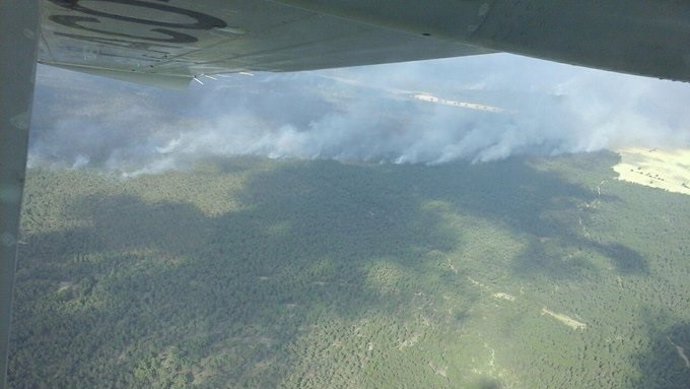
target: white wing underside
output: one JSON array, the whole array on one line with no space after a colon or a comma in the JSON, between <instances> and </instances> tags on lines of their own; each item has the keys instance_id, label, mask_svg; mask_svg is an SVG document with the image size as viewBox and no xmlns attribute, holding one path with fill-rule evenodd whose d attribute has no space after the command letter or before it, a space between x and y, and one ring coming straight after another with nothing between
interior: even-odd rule
<instances>
[{"instance_id":1,"label":"white wing underside","mask_svg":"<svg viewBox=\"0 0 690 389\"><path fill-rule=\"evenodd\" d=\"M249 71L267 71L278 72L307 70L483 54L493 51L457 42L447 41L352 21L266 1L206 1L43 1L42 36L39 54L39 62L139 82L174 82L176 77L187 83L193 75Z\"/></svg>"},{"instance_id":2,"label":"white wing underside","mask_svg":"<svg viewBox=\"0 0 690 389\"><path fill-rule=\"evenodd\" d=\"M473 55L503 51L563 62L610 70L687 81L690 77L690 1L617 0L515 1L491 0L190 0L41 0L42 8L39 62L144 83L187 83L194 75L250 71L284 72Z\"/></svg>"}]
</instances>

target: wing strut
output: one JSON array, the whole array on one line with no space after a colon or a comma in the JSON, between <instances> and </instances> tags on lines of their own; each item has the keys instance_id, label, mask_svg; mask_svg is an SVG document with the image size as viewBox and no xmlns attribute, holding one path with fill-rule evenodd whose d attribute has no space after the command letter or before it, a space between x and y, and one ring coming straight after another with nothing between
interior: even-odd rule
<instances>
[{"instance_id":1,"label":"wing strut","mask_svg":"<svg viewBox=\"0 0 690 389\"><path fill-rule=\"evenodd\" d=\"M38 23L39 0L2 0L0 4L0 76L2 80L0 84L0 389L7 389L7 374L9 335L11 319L12 292L16 262L20 210L25 176L30 120L35 77L37 46L39 36Z\"/></svg>"}]
</instances>

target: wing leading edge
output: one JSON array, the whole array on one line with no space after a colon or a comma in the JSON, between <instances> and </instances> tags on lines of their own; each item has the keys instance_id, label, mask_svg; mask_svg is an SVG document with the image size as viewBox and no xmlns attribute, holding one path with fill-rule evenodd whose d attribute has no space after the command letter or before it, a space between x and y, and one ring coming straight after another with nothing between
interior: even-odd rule
<instances>
[{"instance_id":1,"label":"wing leading edge","mask_svg":"<svg viewBox=\"0 0 690 389\"><path fill-rule=\"evenodd\" d=\"M614 0L510 1L498 0L383 0L374 2L367 0L42 0L42 31L39 62L128 78L124 73L137 74L139 83L147 78L188 80L194 75L246 71L295 71L482 54L501 51L615 71L686 81L690 81L690 1Z\"/></svg>"}]
</instances>

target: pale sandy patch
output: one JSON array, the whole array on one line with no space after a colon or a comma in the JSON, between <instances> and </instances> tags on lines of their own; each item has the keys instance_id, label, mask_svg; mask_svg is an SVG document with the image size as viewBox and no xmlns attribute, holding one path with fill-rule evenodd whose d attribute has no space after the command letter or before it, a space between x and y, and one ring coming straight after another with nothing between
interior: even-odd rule
<instances>
[{"instance_id":1,"label":"pale sandy patch","mask_svg":"<svg viewBox=\"0 0 690 389\"><path fill-rule=\"evenodd\" d=\"M685 353L685 352L684 348L678 345L671 340L670 337L667 337L668 341L674 346L675 346L677 352L680 358L684 361L687 368L690 369L690 360Z\"/></svg>"},{"instance_id":2,"label":"pale sandy patch","mask_svg":"<svg viewBox=\"0 0 690 389\"><path fill-rule=\"evenodd\" d=\"M657 149L646 149L632 148L617 151L621 158L621 162L612 168L619 174L618 179L646 186L663 189L668 191L690 195L690 149L665 150Z\"/></svg>"},{"instance_id":3,"label":"pale sandy patch","mask_svg":"<svg viewBox=\"0 0 690 389\"><path fill-rule=\"evenodd\" d=\"M420 336L418 333L414 333L411 338L401 341L398 348L401 352L404 348L412 347L416 345L418 343Z\"/></svg>"},{"instance_id":4,"label":"pale sandy patch","mask_svg":"<svg viewBox=\"0 0 690 389\"><path fill-rule=\"evenodd\" d=\"M57 292L59 293L67 290L71 288L73 284L72 282L66 281L62 281L64 282L60 282Z\"/></svg>"},{"instance_id":5,"label":"pale sandy patch","mask_svg":"<svg viewBox=\"0 0 690 389\"><path fill-rule=\"evenodd\" d=\"M513 302L514 300L515 302L515 297L511 295L506 293L498 292L499 293L494 293L493 296L494 298L501 299Z\"/></svg>"},{"instance_id":6,"label":"pale sandy patch","mask_svg":"<svg viewBox=\"0 0 690 389\"><path fill-rule=\"evenodd\" d=\"M447 367L436 366L433 362L429 361L429 366L434 372L436 374L442 377L447 378Z\"/></svg>"},{"instance_id":7,"label":"pale sandy patch","mask_svg":"<svg viewBox=\"0 0 690 389\"><path fill-rule=\"evenodd\" d=\"M566 315L553 312L544 307L542 310L542 315L546 314L547 315L570 327L575 330L584 329L588 326L584 323L580 322Z\"/></svg>"}]
</instances>

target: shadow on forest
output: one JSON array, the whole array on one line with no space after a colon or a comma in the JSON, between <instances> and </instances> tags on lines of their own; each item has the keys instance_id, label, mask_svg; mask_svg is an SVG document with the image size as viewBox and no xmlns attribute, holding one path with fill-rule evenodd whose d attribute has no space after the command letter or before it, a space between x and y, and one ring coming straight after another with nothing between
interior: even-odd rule
<instances>
[{"instance_id":1,"label":"shadow on forest","mask_svg":"<svg viewBox=\"0 0 690 389\"><path fill-rule=\"evenodd\" d=\"M473 165L455 163L432 168L416 166L396 167L397 176L395 182L405 182L405 176L413 176L412 181L421 198L442 200L452 204L457 212L489 220L499 226L508 227L519 239L529 242L528 247L513 263L513 270L516 275L529 277L541 273L553 278L572 278L594 269L589 260L578 258L566 261L549 253L544 241L553 242L562 247L569 247L593 251L609 259L615 270L622 274L645 274L649 271L647 262L638 252L618 243L602 242L583 236L574 213L586 221L595 210L581 206L596 201L617 201L617 198L605 195L598 195L592 190L565 181L555 173L537 171L526 159L512 158L504 161ZM588 155L586 159L595 159L596 155ZM597 158L610 157L604 153ZM608 165L600 162L599 168ZM424 169L430 172L425 174Z\"/></svg>"},{"instance_id":2,"label":"shadow on forest","mask_svg":"<svg viewBox=\"0 0 690 389\"><path fill-rule=\"evenodd\" d=\"M503 388L503 385L498 381L492 378L484 378L479 382L478 387L480 389L499 389Z\"/></svg>"},{"instance_id":3,"label":"shadow on forest","mask_svg":"<svg viewBox=\"0 0 690 389\"><path fill-rule=\"evenodd\" d=\"M679 323L673 320L666 320L657 316L653 318L648 311L647 326L648 336L650 343L648 347L636 356L637 365L640 375L632 387L642 389L676 389L687 388L690 382L690 362L686 358L690 357L690 323ZM662 322L675 323L665 327Z\"/></svg>"},{"instance_id":4,"label":"shadow on forest","mask_svg":"<svg viewBox=\"0 0 690 389\"><path fill-rule=\"evenodd\" d=\"M508 228L517 235L534 238L527 251L514 261L514 273L523 276L538 273L553 277L574 277L587 263L567 262L551 257L540 247L539 238L553 239L564 245L583 246L609 258L620 273L646 272L646 262L639 254L624 246L587 240L578 233L571 221L557 217L559 213L572 211L578 203L594 201L594 192L566 182L553 173L537 171L524 160L512 159L502 162L473 165L458 163L434 167L407 165L351 165L328 161L289 162L276 169L254 174L239 195L244 208L219 216L207 216L191 204L167 202L149 203L130 195L88 197L75 200L71 210L88 222L86 226L32 237L23 255L25 262L38 261L31 276L62 283L65 274L81 282L69 297L102 298L97 307L50 318L55 327L47 339L66 349L85 332L105 335L97 326L105 318L111 322L107 335L121 340L118 350L92 346L94 360L109 355L114 364L122 364L138 341L154 335L159 338L158 349L186 343L192 354L212 355L229 351L215 349L214 340L222 333L230 343L222 346L244 348L250 356L238 361L228 356L238 374L276 353L272 345L285 345L298 337L305 326L328 315L356 319L371 311L399 314L401 302L411 300L421 283L396 296L383 296L371 286L370 265L385 260L412 274L423 276L429 272L424 256L433 251L448 252L464 245L462 231L450 230L438 214L424 211L423 203L432 199L447 202L459 213L489 220ZM36 338L21 328L13 335L21 348ZM462 292L470 300L478 298L476 290L466 286ZM62 255L45 263L47 250ZM443 278L443 282L462 290L462 284ZM260 346L247 346L247 338L257 339ZM65 355L66 364L81 355ZM233 171L232 165L222 170Z\"/></svg>"}]
</instances>

